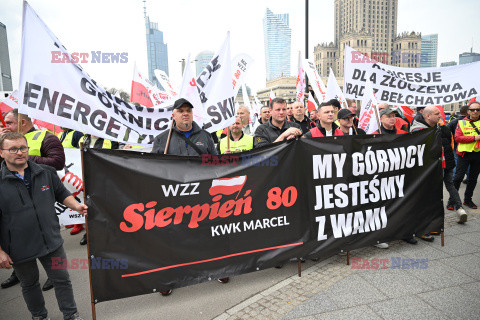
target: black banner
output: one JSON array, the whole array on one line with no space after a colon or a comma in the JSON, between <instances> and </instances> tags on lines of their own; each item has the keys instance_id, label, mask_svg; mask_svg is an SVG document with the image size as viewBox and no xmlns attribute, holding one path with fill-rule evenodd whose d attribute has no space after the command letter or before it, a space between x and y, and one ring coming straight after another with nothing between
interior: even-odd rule
<instances>
[{"instance_id":1,"label":"black banner","mask_svg":"<svg viewBox=\"0 0 480 320\"><path fill-rule=\"evenodd\" d=\"M269 268L295 257L326 257L339 252L443 229L442 175L440 138L433 128L406 135L366 136L314 138L282 143L229 156L180 157L112 150L87 149L84 153L85 185L87 196L93 295L97 302L139 295Z\"/></svg>"}]
</instances>

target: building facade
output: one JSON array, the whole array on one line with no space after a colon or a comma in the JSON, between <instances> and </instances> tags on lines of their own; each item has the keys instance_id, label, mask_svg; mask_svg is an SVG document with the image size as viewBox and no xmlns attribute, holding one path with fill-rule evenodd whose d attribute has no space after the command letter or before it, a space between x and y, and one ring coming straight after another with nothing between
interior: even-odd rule
<instances>
[{"instance_id":1,"label":"building facade","mask_svg":"<svg viewBox=\"0 0 480 320\"><path fill-rule=\"evenodd\" d=\"M475 62L480 61L480 54L478 53L473 52L473 47L470 52L466 52L459 55L459 65Z\"/></svg>"},{"instance_id":2,"label":"building facade","mask_svg":"<svg viewBox=\"0 0 480 320\"><path fill-rule=\"evenodd\" d=\"M440 68L441 67L456 66L457 64L457 62L455 61L451 61L447 62L443 62L440 64Z\"/></svg>"},{"instance_id":3,"label":"building facade","mask_svg":"<svg viewBox=\"0 0 480 320\"><path fill-rule=\"evenodd\" d=\"M146 33L147 47L148 71L148 75L150 80L155 83L160 89L161 87L154 73L154 70L157 69L164 71L167 75L169 74L168 61L168 48L166 43L164 43L163 32L158 29L158 24L154 22L151 22L148 16L145 16Z\"/></svg>"},{"instance_id":4,"label":"building facade","mask_svg":"<svg viewBox=\"0 0 480 320\"><path fill-rule=\"evenodd\" d=\"M421 49L421 60L420 67L437 67L437 63L438 41L438 34L434 34L430 35L426 35L422 36Z\"/></svg>"},{"instance_id":5,"label":"building facade","mask_svg":"<svg viewBox=\"0 0 480 320\"><path fill-rule=\"evenodd\" d=\"M330 66L337 77L343 77L344 51L347 45L359 51L380 62L398 66L420 67L421 43L421 35L417 32L397 34L398 0L335 0L334 6L335 14L335 38L334 42L319 44L314 48L314 54L315 64L320 75L324 77L328 76Z\"/></svg>"},{"instance_id":6,"label":"building facade","mask_svg":"<svg viewBox=\"0 0 480 320\"><path fill-rule=\"evenodd\" d=\"M289 26L289 14L274 14L271 10L267 8L263 20L264 42L266 69L266 79L269 81L281 77L290 76L291 43L291 30Z\"/></svg>"},{"instance_id":7,"label":"building facade","mask_svg":"<svg viewBox=\"0 0 480 320\"><path fill-rule=\"evenodd\" d=\"M206 50L201 52L196 56L195 61L196 59L196 75L198 76L205 68L210 62L212 59L215 53L212 51L210 51Z\"/></svg>"},{"instance_id":8,"label":"building facade","mask_svg":"<svg viewBox=\"0 0 480 320\"><path fill-rule=\"evenodd\" d=\"M291 102L295 101L296 95L296 76L290 76L288 77L280 77L273 80L267 81L266 88L261 90L257 91L257 96L262 105L268 105L270 98L270 90L274 93L276 97L285 99L287 102Z\"/></svg>"},{"instance_id":9,"label":"building facade","mask_svg":"<svg viewBox=\"0 0 480 320\"><path fill-rule=\"evenodd\" d=\"M13 91L10 62L8 47L8 43L6 27L3 23L0 22L0 91Z\"/></svg>"}]
</instances>

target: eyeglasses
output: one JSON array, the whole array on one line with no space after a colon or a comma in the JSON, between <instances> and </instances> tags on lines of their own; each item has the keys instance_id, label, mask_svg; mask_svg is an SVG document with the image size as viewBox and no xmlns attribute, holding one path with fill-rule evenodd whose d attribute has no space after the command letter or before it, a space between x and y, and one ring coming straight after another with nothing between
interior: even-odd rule
<instances>
[{"instance_id":1,"label":"eyeglasses","mask_svg":"<svg viewBox=\"0 0 480 320\"><path fill-rule=\"evenodd\" d=\"M479 112L480 111L480 107L479 109L467 109L470 111L475 112Z\"/></svg>"},{"instance_id":2,"label":"eyeglasses","mask_svg":"<svg viewBox=\"0 0 480 320\"><path fill-rule=\"evenodd\" d=\"M4 150L8 150L9 152L9 153L13 154L17 154L19 150L21 153L25 153L28 152L29 148L29 147L24 146L19 148L1 149Z\"/></svg>"}]
</instances>

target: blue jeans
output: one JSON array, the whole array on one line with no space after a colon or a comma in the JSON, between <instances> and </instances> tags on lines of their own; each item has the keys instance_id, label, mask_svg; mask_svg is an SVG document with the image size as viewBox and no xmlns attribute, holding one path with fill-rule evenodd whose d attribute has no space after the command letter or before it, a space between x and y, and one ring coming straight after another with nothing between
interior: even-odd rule
<instances>
[{"instance_id":1,"label":"blue jeans","mask_svg":"<svg viewBox=\"0 0 480 320\"><path fill-rule=\"evenodd\" d=\"M64 319L68 319L77 312L76 304L74 300L73 291L69 276L67 269L62 268L56 269L52 269L52 258L56 256L66 260L66 254L62 245L53 252L38 259L43 266L49 278L54 284L54 289L60 311L63 313ZM13 265L17 276L19 278L22 289L22 293L27 306L33 317L47 317L48 314L39 281L39 271L36 259L35 260Z\"/></svg>"}]
</instances>

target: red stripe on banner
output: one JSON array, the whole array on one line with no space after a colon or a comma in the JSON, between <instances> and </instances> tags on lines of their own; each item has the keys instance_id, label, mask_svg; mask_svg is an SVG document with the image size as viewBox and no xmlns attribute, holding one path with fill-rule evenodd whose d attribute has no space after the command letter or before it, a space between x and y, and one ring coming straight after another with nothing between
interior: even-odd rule
<instances>
[{"instance_id":1,"label":"red stripe on banner","mask_svg":"<svg viewBox=\"0 0 480 320\"><path fill-rule=\"evenodd\" d=\"M266 248L249 251L237 253L219 257L203 260L186 263L169 266L164 267L145 271L136 273L122 275L122 278L127 277L131 277L146 274L179 267L197 264L220 260L236 256L244 255L252 253L272 250L280 248L295 246L302 245L303 241L298 243L296 243Z\"/></svg>"}]
</instances>

